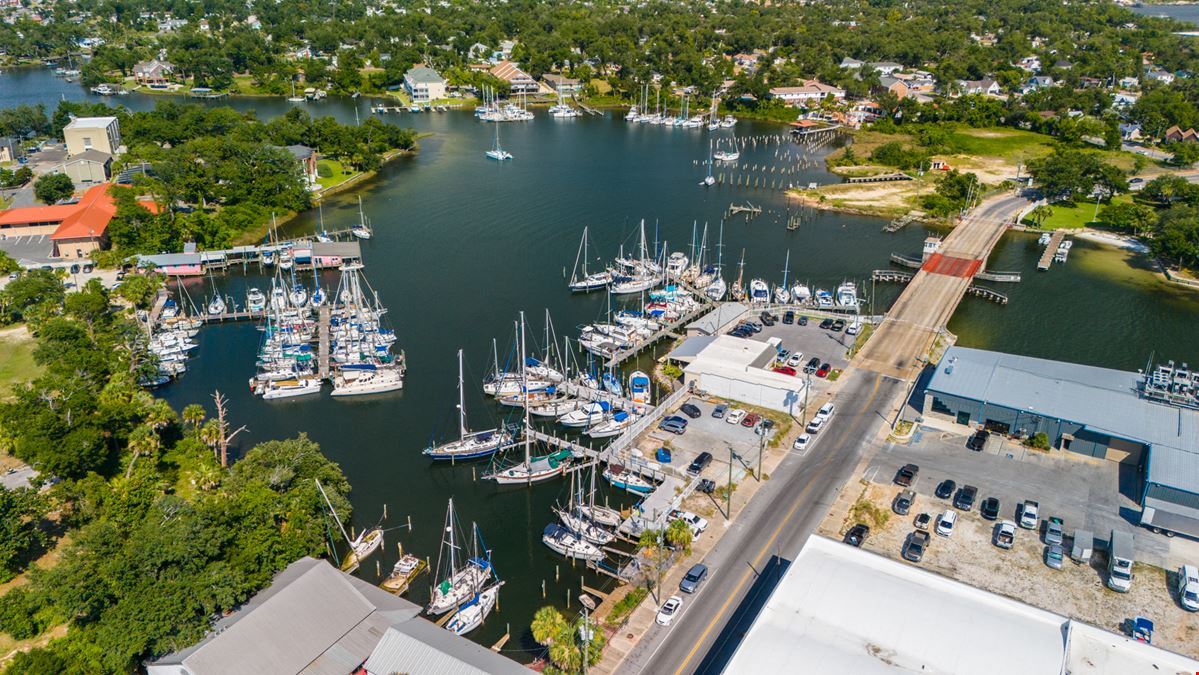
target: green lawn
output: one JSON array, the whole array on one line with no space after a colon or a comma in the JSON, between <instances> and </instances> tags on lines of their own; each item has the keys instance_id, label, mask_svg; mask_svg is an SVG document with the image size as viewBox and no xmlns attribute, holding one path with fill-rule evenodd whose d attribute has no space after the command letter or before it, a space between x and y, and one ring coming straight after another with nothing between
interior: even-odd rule
<instances>
[{"instance_id":1,"label":"green lawn","mask_svg":"<svg viewBox=\"0 0 1199 675\"><path fill-rule=\"evenodd\" d=\"M23 325L0 331L0 400L10 400L12 386L32 380L41 373L41 369L33 360L34 341Z\"/></svg>"},{"instance_id":2,"label":"green lawn","mask_svg":"<svg viewBox=\"0 0 1199 675\"><path fill-rule=\"evenodd\" d=\"M1053 139L1049 136L1033 132L1006 128L990 128L988 129L961 129L954 132L951 137L953 146L957 152L976 156L1017 157L1022 161L1050 154Z\"/></svg>"},{"instance_id":3,"label":"green lawn","mask_svg":"<svg viewBox=\"0 0 1199 675\"><path fill-rule=\"evenodd\" d=\"M1058 229L1080 229L1099 222L1091 220L1096 216L1095 202L1080 202L1073 206L1059 204L1051 205L1052 215L1044 221L1040 229L1052 231ZM1132 202L1132 195L1124 194L1115 197L1110 203ZM1023 223L1031 228L1037 229L1035 224L1030 218L1025 218ZM1100 203L1099 208L1099 215L1108 204L1107 203Z\"/></svg>"},{"instance_id":4,"label":"green lawn","mask_svg":"<svg viewBox=\"0 0 1199 675\"><path fill-rule=\"evenodd\" d=\"M337 160L329 158L322 158L317 161L318 169L318 182L322 188L327 189L343 182L359 172L345 166Z\"/></svg>"}]
</instances>

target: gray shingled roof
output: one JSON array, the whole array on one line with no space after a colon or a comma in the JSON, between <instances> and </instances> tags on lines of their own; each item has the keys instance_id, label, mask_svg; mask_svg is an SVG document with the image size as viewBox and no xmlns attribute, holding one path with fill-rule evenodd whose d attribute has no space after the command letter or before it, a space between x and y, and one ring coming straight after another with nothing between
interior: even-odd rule
<instances>
[{"instance_id":1,"label":"gray shingled roof","mask_svg":"<svg viewBox=\"0 0 1199 675\"><path fill-rule=\"evenodd\" d=\"M441 83L445 82L438 72L430 68L423 66L415 66L406 73L405 77L409 78L415 83L421 83L425 84L436 83Z\"/></svg>"},{"instance_id":2,"label":"gray shingled roof","mask_svg":"<svg viewBox=\"0 0 1199 675\"><path fill-rule=\"evenodd\" d=\"M389 628L364 666L370 675L390 675L394 673L409 673L427 675L526 675L532 672L520 664L467 639L456 637L444 629L422 620L414 620Z\"/></svg>"},{"instance_id":3,"label":"gray shingled roof","mask_svg":"<svg viewBox=\"0 0 1199 675\"><path fill-rule=\"evenodd\" d=\"M720 305L713 311L687 325L686 330L697 330L713 336L721 326L746 312L749 308L741 303L731 302Z\"/></svg>"},{"instance_id":4,"label":"gray shingled roof","mask_svg":"<svg viewBox=\"0 0 1199 675\"><path fill-rule=\"evenodd\" d=\"M1149 481L1199 493L1199 412L1153 402L1137 396L1137 383L1141 376L1137 373L967 348L953 347L945 354L928 386L930 392L948 394L1081 424L1094 432L1151 445Z\"/></svg>"}]
</instances>

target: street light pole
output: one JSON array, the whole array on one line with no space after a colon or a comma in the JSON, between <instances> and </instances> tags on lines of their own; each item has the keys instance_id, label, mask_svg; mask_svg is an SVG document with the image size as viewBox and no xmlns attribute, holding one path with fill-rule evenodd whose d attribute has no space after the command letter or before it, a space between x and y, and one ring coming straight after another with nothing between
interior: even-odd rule
<instances>
[{"instance_id":1,"label":"street light pole","mask_svg":"<svg viewBox=\"0 0 1199 675\"><path fill-rule=\"evenodd\" d=\"M765 433L760 435L759 442L757 477L757 481L761 483L762 477L762 458L766 435Z\"/></svg>"},{"instance_id":2,"label":"street light pole","mask_svg":"<svg viewBox=\"0 0 1199 675\"><path fill-rule=\"evenodd\" d=\"M729 468L728 475L728 482L726 488L726 519L731 519L731 493L733 459L734 454L732 446L728 445L730 455L728 464Z\"/></svg>"}]
</instances>

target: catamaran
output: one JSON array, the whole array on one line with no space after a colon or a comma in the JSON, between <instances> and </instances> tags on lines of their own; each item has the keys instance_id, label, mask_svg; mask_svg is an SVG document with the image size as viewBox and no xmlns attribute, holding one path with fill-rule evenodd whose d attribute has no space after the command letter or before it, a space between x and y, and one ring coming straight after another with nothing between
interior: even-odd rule
<instances>
[{"instance_id":1,"label":"catamaran","mask_svg":"<svg viewBox=\"0 0 1199 675\"><path fill-rule=\"evenodd\" d=\"M499 138L499 125L495 124L495 143L493 149L486 151L485 154L488 158L500 161L504 161L513 159L513 155L509 152L501 148Z\"/></svg>"},{"instance_id":2,"label":"catamaran","mask_svg":"<svg viewBox=\"0 0 1199 675\"><path fill-rule=\"evenodd\" d=\"M501 447L513 443L513 434L505 429L491 429L483 431L472 432L467 429L464 395L463 362L463 350L458 349L459 376L458 383L459 398L457 408L458 412L459 432L459 439L439 445L432 445L424 450L423 454L435 460L447 460L454 461L480 458L492 455Z\"/></svg>"},{"instance_id":3,"label":"catamaran","mask_svg":"<svg viewBox=\"0 0 1199 675\"><path fill-rule=\"evenodd\" d=\"M479 542L481 538L476 525L472 523L471 556L466 558L458 542L458 524L454 511L453 497L448 504L437 568L437 578L441 579L433 591L432 597L425 611L432 615L441 615L467 602L482 590L495 576L488 551L484 548L485 557L479 556Z\"/></svg>"},{"instance_id":4,"label":"catamaran","mask_svg":"<svg viewBox=\"0 0 1199 675\"><path fill-rule=\"evenodd\" d=\"M587 292L607 287L612 281L613 277L612 273L607 270L589 273L587 269L588 257L588 227L584 228L569 286L571 292ZM582 266L580 275L580 262Z\"/></svg>"}]
</instances>

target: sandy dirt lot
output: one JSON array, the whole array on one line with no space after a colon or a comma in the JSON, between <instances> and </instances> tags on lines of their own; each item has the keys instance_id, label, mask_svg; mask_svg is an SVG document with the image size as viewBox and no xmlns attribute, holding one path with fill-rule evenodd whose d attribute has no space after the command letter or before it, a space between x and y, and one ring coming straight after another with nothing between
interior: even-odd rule
<instances>
[{"instance_id":1,"label":"sandy dirt lot","mask_svg":"<svg viewBox=\"0 0 1199 675\"><path fill-rule=\"evenodd\" d=\"M1124 621L1139 614L1155 621L1154 645L1192 657L1199 657L1199 620L1179 606L1171 588L1175 572L1137 563L1131 592L1123 594L1106 589L1105 554L1096 550L1090 565L1076 564L1068 559L1070 539L1065 540L1067 558L1061 571L1048 568L1043 562L1044 547L1036 531L1018 529L1014 548L1002 551L991 543L995 522L984 520L975 510L960 514L954 533L950 538L934 535L920 566L944 576L1118 633ZM891 502L902 488L862 481L853 489L846 489L819 529L820 534L839 539L853 522L847 520L849 508L863 499L875 507L874 513L886 513L886 522L880 527L873 523L863 548L898 560L906 537L915 530L913 520L918 513L927 512L934 518L950 506L947 502L921 495L908 516L899 516L890 510ZM1067 524L1066 535L1072 534Z\"/></svg>"}]
</instances>

